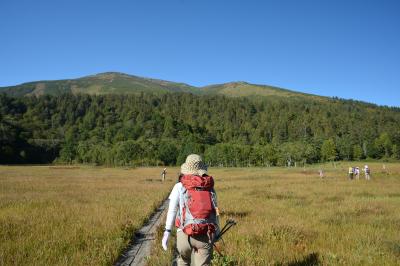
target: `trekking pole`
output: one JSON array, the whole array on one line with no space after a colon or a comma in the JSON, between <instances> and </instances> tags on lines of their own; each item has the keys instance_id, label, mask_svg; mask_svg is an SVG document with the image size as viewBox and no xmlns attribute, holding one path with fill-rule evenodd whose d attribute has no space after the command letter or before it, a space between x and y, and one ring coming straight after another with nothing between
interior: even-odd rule
<instances>
[{"instance_id":1,"label":"trekking pole","mask_svg":"<svg viewBox=\"0 0 400 266\"><path fill-rule=\"evenodd\" d=\"M226 223L222 229L221 229L219 233L215 238L212 244L215 248L215 249L220 256L224 256L223 255L220 250L216 245L215 243L220 240L222 239L222 235L223 235L233 226L237 224L233 219L228 219L226 222Z\"/></svg>"},{"instance_id":2,"label":"trekking pole","mask_svg":"<svg viewBox=\"0 0 400 266\"><path fill-rule=\"evenodd\" d=\"M218 254L219 256L223 257L223 255L219 248L217 247L215 243L213 243L213 245L215 249L215 250Z\"/></svg>"},{"instance_id":3,"label":"trekking pole","mask_svg":"<svg viewBox=\"0 0 400 266\"><path fill-rule=\"evenodd\" d=\"M218 235L216 241L218 241L223 238L221 237L235 224L232 224L228 227Z\"/></svg>"},{"instance_id":4,"label":"trekking pole","mask_svg":"<svg viewBox=\"0 0 400 266\"><path fill-rule=\"evenodd\" d=\"M219 233L215 238L214 242L215 242L219 241L226 232L232 227L238 223L232 219L228 219L226 223Z\"/></svg>"},{"instance_id":5,"label":"trekking pole","mask_svg":"<svg viewBox=\"0 0 400 266\"><path fill-rule=\"evenodd\" d=\"M233 221L234 223L234 221L230 219L229 218L226 222L225 226L220 230L220 232L224 231L227 226L229 226Z\"/></svg>"}]
</instances>

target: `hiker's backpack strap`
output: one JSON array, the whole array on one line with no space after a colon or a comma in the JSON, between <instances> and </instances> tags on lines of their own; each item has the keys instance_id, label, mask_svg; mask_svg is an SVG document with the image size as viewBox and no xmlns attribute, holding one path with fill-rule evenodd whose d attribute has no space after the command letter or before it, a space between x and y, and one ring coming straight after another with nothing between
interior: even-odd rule
<instances>
[{"instance_id":1,"label":"hiker's backpack strap","mask_svg":"<svg viewBox=\"0 0 400 266\"><path fill-rule=\"evenodd\" d=\"M179 205L178 210L175 221L175 225L178 229L179 228L183 229L184 223L184 219L186 215L187 201L187 189L183 186L182 186L179 191Z\"/></svg>"}]
</instances>

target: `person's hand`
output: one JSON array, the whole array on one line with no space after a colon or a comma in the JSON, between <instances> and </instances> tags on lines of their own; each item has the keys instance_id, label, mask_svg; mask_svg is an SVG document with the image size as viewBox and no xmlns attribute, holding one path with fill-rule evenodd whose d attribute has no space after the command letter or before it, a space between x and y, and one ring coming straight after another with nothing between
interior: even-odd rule
<instances>
[{"instance_id":1,"label":"person's hand","mask_svg":"<svg viewBox=\"0 0 400 266\"><path fill-rule=\"evenodd\" d=\"M165 251L166 251L168 247L167 246L170 234L170 232L166 231L165 230L162 241L162 246Z\"/></svg>"}]
</instances>

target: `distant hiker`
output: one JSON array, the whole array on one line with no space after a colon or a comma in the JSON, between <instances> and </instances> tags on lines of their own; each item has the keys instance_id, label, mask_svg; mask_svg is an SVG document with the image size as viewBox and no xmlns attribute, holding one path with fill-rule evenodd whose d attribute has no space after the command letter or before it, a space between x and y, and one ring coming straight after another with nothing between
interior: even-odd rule
<instances>
[{"instance_id":1,"label":"distant hiker","mask_svg":"<svg viewBox=\"0 0 400 266\"><path fill-rule=\"evenodd\" d=\"M365 178L366 180L370 180L370 167L369 169L368 165L365 165L364 169L363 170L365 174Z\"/></svg>"},{"instance_id":2,"label":"distant hiker","mask_svg":"<svg viewBox=\"0 0 400 266\"><path fill-rule=\"evenodd\" d=\"M177 242L176 246L178 252L177 265L211 265L213 249L213 240L216 234L219 230L218 219L218 210L213 178L207 174L207 167L200 156L195 154L192 154L187 157L185 162L181 167L181 172L180 181L174 187L169 197L170 201L166 221L164 235L162 241L163 250L167 250L168 241L174 222L177 229ZM192 253L194 261L191 262Z\"/></svg>"},{"instance_id":3,"label":"distant hiker","mask_svg":"<svg viewBox=\"0 0 400 266\"><path fill-rule=\"evenodd\" d=\"M385 164L383 164L382 168L384 173L387 175L389 174L389 172Z\"/></svg>"},{"instance_id":4,"label":"distant hiker","mask_svg":"<svg viewBox=\"0 0 400 266\"><path fill-rule=\"evenodd\" d=\"M322 180L324 178L324 174L322 169L320 169L319 172L319 176Z\"/></svg>"},{"instance_id":5,"label":"distant hiker","mask_svg":"<svg viewBox=\"0 0 400 266\"><path fill-rule=\"evenodd\" d=\"M360 176L360 171L359 167L355 167L355 173L354 171L355 177L358 181Z\"/></svg>"},{"instance_id":6,"label":"distant hiker","mask_svg":"<svg viewBox=\"0 0 400 266\"><path fill-rule=\"evenodd\" d=\"M161 174L162 177L162 181L165 181L167 170L166 172L166 168L164 168Z\"/></svg>"},{"instance_id":7,"label":"distant hiker","mask_svg":"<svg viewBox=\"0 0 400 266\"><path fill-rule=\"evenodd\" d=\"M353 178L354 171L354 167L349 167L349 170L348 175L350 180L354 179Z\"/></svg>"}]
</instances>

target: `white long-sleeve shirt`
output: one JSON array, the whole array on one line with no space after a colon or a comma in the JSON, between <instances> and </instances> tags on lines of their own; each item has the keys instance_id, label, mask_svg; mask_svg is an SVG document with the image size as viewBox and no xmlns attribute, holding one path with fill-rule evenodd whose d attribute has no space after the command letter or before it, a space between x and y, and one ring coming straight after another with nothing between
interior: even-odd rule
<instances>
[{"instance_id":1,"label":"white long-sleeve shirt","mask_svg":"<svg viewBox=\"0 0 400 266\"><path fill-rule=\"evenodd\" d=\"M169 198L169 206L167 214L165 229L170 230L173 228L175 220L179 205L179 194L183 186L182 183L178 182L179 183L175 184L168 198ZM182 229L178 229L178 231L180 230Z\"/></svg>"}]
</instances>

